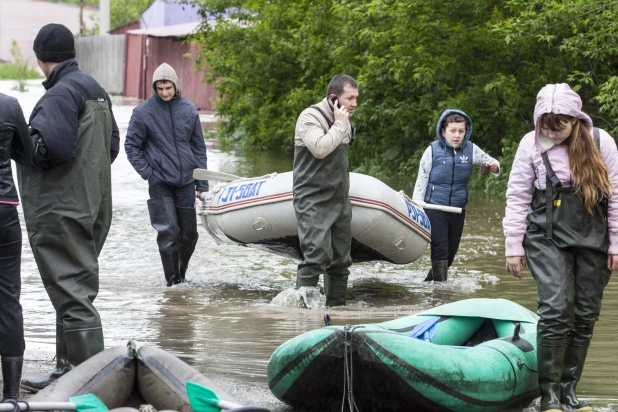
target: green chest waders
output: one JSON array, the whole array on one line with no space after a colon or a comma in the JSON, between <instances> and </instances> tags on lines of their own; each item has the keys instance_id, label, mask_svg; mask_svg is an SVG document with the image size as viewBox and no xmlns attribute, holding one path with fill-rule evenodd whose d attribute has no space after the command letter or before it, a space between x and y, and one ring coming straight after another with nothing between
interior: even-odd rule
<instances>
[{"instance_id":1,"label":"green chest waders","mask_svg":"<svg viewBox=\"0 0 618 412\"><path fill-rule=\"evenodd\" d=\"M352 261L350 254L351 246L351 205L349 195L349 187L348 144L342 144L324 159L316 159L305 146L296 146L294 162L294 208L298 223L298 233L303 259L298 266L297 281L296 286L317 286L320 274L325 274L325 290L327 306L345 305L345 294L349 272Z\"/></svg>"},{"instance_id":2,"label":"green chest waders","mask_svg":"<svg viewBox=\"0 0 618 412\"><path fill-rule=\"evenodd\" d=\"M607 221L607 198L593 207L592 214L585 209L582 196L572 187L564 188L552 169L547 154L542 154L546 170L546 191L535 190L528 218L528 227L524 240L527 263L538 287L538 313L541 318L538 324L537 349L540 388L542 393L541 410L561 410L561 402L577 410L587 410L589 404L577 400L574 389L581 376L594 325L600 313L602 295L611 273L607 267L607 253L609 246L609 237ZM599 146L598 132L595 128L595 143Z\"/></svg>"},{"instance_id":3,"label":"green chest waders","mask_svg":"<svg viewBox=\"0 0 618 412\"><path fill-rule=\"evenodd\" d=\"M86 99L86 108L79 119L76 158L68 163L50 169L40 170L24 165L18 165L18 178L27 230L32 251L45 288L56 312L56 344L57 366L51 373L39 379L23 379L22 386L35 392L41 389L78 364L104 349L104 342L101 320L93 302L99 291L99 271L98 258L110 228L112 215L111 182L111 160L110 151L112 131L112 115L107 101L88 100L77 84L71 83Z\"/></svg>"}]
</instances>

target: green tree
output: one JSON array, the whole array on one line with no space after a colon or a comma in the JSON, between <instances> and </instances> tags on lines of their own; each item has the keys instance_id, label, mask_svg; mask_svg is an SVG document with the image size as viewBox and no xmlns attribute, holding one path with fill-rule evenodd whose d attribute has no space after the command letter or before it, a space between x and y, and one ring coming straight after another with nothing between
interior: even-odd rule
<instances>
[{"instance_id":1,"label":"green tree","mask_svg":"<svg viewBox=\"0 0 618 412\"><path fill-rule=\"evenodd\" d=\"M473 141L493 155L501 157L503 169L500 179L480 179L472 184L494 195L502 194L517 144L525 132L533 129L532 116L536 93L546 83L569 82L582 94L586 109L598 123L615 133L616 93L618 70L615 64L616 6L599 5L597 0L574 0L567 2L549 2L538 0L426 0L308 1L290 2L282 0L185 0L199 6L204 18L208 20L197 37L202 51L196 65L207 70L207 80L215 83L222 97L218 103L218 112L231 120L220 130L225 141L237 140L254 147L278 147L289 150L293 144L294 124L301 110L323 98L328 81L336 73L346 73L358 79L360 84L360 104L352 121L360 133L350 152L355 170L378 176L399 174L413 181L421 154L435 137L435 125L443 109L458 108L467 112L474 121Z\"/></svg>"}]
</instances>

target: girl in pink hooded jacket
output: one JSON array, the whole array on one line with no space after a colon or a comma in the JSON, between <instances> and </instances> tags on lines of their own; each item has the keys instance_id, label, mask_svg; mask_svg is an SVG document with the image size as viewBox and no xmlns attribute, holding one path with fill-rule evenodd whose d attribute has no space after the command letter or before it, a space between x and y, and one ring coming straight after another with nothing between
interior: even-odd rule
<instances>
[{"instance_id":1,"label":"girl in pink hooded jacket","mask_svg":"<svg viewBox=\"0 0 618 412\"><path fill-rule=\"evenodd\" d=\"M506 213L503 223L506 240L506 269L518 278L522 278L522 269L527 264L537 284L538 294L537 358L542 411L561 411L563 405L575 410L592 410L591 404L577 400L576 387L582 373L595 322L600 314L602 294L613 270L618 268L618 197L615 190L618 186L618 154L614 140L605 130L593 128L591 118L581 110L582 99L566 84L551 84L542 88L538 94L534 114L535 130L524 136L517 151L508 183Z\"/></svg>"}]
</instances>

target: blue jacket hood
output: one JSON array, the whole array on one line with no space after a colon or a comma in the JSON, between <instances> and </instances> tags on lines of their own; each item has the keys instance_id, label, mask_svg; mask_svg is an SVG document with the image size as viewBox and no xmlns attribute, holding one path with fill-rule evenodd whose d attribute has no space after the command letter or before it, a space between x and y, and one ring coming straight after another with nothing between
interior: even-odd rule
<instances>
[{"instance_id":1,"label":"blue jacket hood","mask_svg":"<svg viewBox=\"0 0 618 412\"><path fill-rule=\"evenodd\" d=\"M436 127L436 134L438 139L443 146L448 148L451 147L446 141L442 134L443 122L447 116L454 113L462 115L466 120L466 133L463 141L459 147L461 147L467 143L470 139L472 132L473 125L470 117L464 112L460 110L454 109L447 109L441 114L440 118Z\"/></svg>"}]
</instances>

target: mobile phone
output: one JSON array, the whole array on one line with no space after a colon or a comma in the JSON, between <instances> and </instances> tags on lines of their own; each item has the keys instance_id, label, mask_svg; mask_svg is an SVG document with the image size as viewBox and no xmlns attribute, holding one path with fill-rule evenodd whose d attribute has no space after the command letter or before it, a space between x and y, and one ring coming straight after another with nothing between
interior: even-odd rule
<instances>
[{"instance_id":1,"label":"mobile phone","mask_svg":"<svg viewBox=\"0 0 618 412\"><path fill-rule=\"evenodd\" d=\"M332 102L334 106L336 104L338 108L341 108L342 106L339 102L337 97L336 96L331 98L331 102Z\"/></svg>"}]
</instances>

